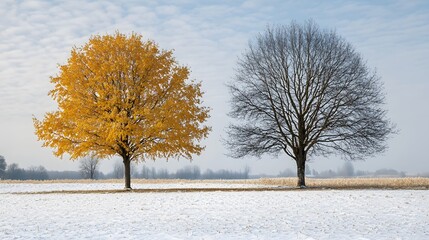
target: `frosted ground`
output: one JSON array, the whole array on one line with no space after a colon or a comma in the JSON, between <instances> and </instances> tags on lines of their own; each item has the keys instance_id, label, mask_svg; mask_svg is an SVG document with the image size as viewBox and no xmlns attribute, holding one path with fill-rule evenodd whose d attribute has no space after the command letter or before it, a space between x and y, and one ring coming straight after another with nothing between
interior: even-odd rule
<instances>
[{"instance_id":1,"label":"frosted ground","mask_svg":"<svg viewBox=\"0 0 429 240\"><path fill-rule=\"evenodd\" d=\"M283 191L215 192L152 192L138 193L134 192L102 194L98 193L76 194L14 194L18 192L38 192L60 190L121 189L123 184L94 183L90 184L75 183L47 184L10 184L0 183L0 239L429 239L429 191L425 190L319 190L303 191L287 190ZM250 186L243 184L173 184L135 184L133 188L245 188Z\"/></svg>"}]
</instances>

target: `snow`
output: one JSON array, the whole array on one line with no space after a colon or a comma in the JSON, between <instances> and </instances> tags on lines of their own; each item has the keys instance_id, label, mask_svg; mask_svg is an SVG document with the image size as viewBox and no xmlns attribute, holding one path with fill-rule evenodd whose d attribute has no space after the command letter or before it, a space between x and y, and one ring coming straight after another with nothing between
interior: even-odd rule
<instances>
[{"instance_id":1,"label":"snow","mask_svg":"<svg viewBox=\"0 0 429 240\"><path fill-rule=\"evenodd\" d=\"M124 189L124 183L98 183L94 182L85 184L79 183L35 183L31 184L19 183L0 184L0 193L14 193L37 192L62 191L87 190L113 190ZM271 187L273 186L251 184L223 183L202 183L204 182L190 183L186 182L182 183L178 182L179 183L155 184L132 184L132 188L137 189L168 189L175 188L173 189L190 188L256 188Z\"/></svg>"},{"instance_id":2,"label":"snow","mask_svg":"<svg viewBox=\"0 0 429 240\"><path fill-rule=\"evenodd\" d=\"M4 184L0 183L0 239L306 239L429 239L429 191L425 190L314 190L227 192L222 191L210 192L151 192L139 193L133 192L101 194L16 194L12 192L23 192L89 189L117 189L123 186L115 184ZM133 186L137 188L217 187L247 187L246 185L228 184L145 184Z\"/></svg>"}]
</instances>

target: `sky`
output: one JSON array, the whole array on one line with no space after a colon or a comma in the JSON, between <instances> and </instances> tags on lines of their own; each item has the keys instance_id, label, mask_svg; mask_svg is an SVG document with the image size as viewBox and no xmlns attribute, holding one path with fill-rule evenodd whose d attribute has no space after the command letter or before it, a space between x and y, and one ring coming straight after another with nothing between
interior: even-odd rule
<instances>
[{"instance_id":1,"label":"sky","mask_svg":"<svg viewBox=\"0 0 429 240\"><path fill-rule=\"evenodd\" d=\"M268 25L287 25L293 20L299 23L312 19L323 28L332 29L351 43L367 62L368 66L376 71L385 87L388 116L397 126L399 132L388 140L388 150L376 156L354 163L355 169L372 171L382 168L391 168L411 174L429 172L429 157L425 150L428 145L429 127L429 24L429 1L424 0L370 1L286 1L278 0L218 1L180 0L176 1L141 1L137 0L111 1L1 0L0 8L0 154L6 158L7 163L17 163L24 168L42 165L49 170L78 170L78 162L71 161L66 157L61 159L52 155L52 149L44 148L34 133L32 118L42 119L45 113L56 110L56 104L47 94L53 87L49 78L59 73L58 64L65 64L73 47L85 44L92 35L119 32L128 34L133 32L143 35L144 40L154 40L162 49L174 49L174 55L179 63L192 69L191 78L202 82L204 105L212 108L208 124L213 130L204 142L206 150L190 162L185 159L146 161L147 166L174 171L187 165L198 166L203 170L210 168L214 170L223 169L240 170L247 166L251 168L251 174L276 174L288 168L295 169L295 162L283 154L278 156L248 157L239 160L228 157L223 141L227 136L225 129L232 120L228 117L230 96L226 84L234 80L234 70L238 58L246 49L250 40L265 30ZM311 158L309 167L320 171L330 169L336 170L345 162L338 156L334 156ZM108 173L119 158L114 157L102 161L101 170Z\"/></svg>"}]
</instances>

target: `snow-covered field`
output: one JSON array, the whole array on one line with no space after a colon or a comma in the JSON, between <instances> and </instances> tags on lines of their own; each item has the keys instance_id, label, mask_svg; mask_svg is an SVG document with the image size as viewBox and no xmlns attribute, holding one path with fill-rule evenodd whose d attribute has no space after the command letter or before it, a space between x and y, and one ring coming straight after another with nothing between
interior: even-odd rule
<instances>
[{"instance_id":1,"label":"snow-covered field","mask_svg":"<svg viewBox=\"0 0 429 240\"><path fill-rule=\"evenodd\" d=\"M14 192L34 192L58 190L121 189L123 184L94 183L90 184L8 184L0 183L0 239L429 239L429 190L326 190L298 191L200 192L170 192L158 193L154 192L138 193L134 192L101 194L14 194ZM152 184L132 185L135 188L245 187L249 186L233 184L216 184Z\"/></svg>"}]
</instances>

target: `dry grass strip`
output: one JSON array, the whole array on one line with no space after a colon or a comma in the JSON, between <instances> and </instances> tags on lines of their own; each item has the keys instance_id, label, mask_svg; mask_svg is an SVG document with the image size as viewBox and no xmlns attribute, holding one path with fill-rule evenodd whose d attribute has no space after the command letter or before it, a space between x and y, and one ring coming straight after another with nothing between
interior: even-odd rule
<instances>
[{"instance_id":1,"label":"dry grass strip","mask_svg":"<svg viewBox=\"0 0 429 240\"><path fill-rule=\"evenodd\" d=\"M411 189L429 189L429 178L353 178L319 179L307 178L306 183L307 187L312 188L321 188L344 189ZM269 185L286 186L295 186L297 181L296 178L267 178L263 179L259 179L259 184Z\"/></svg>"}]
</instances>

